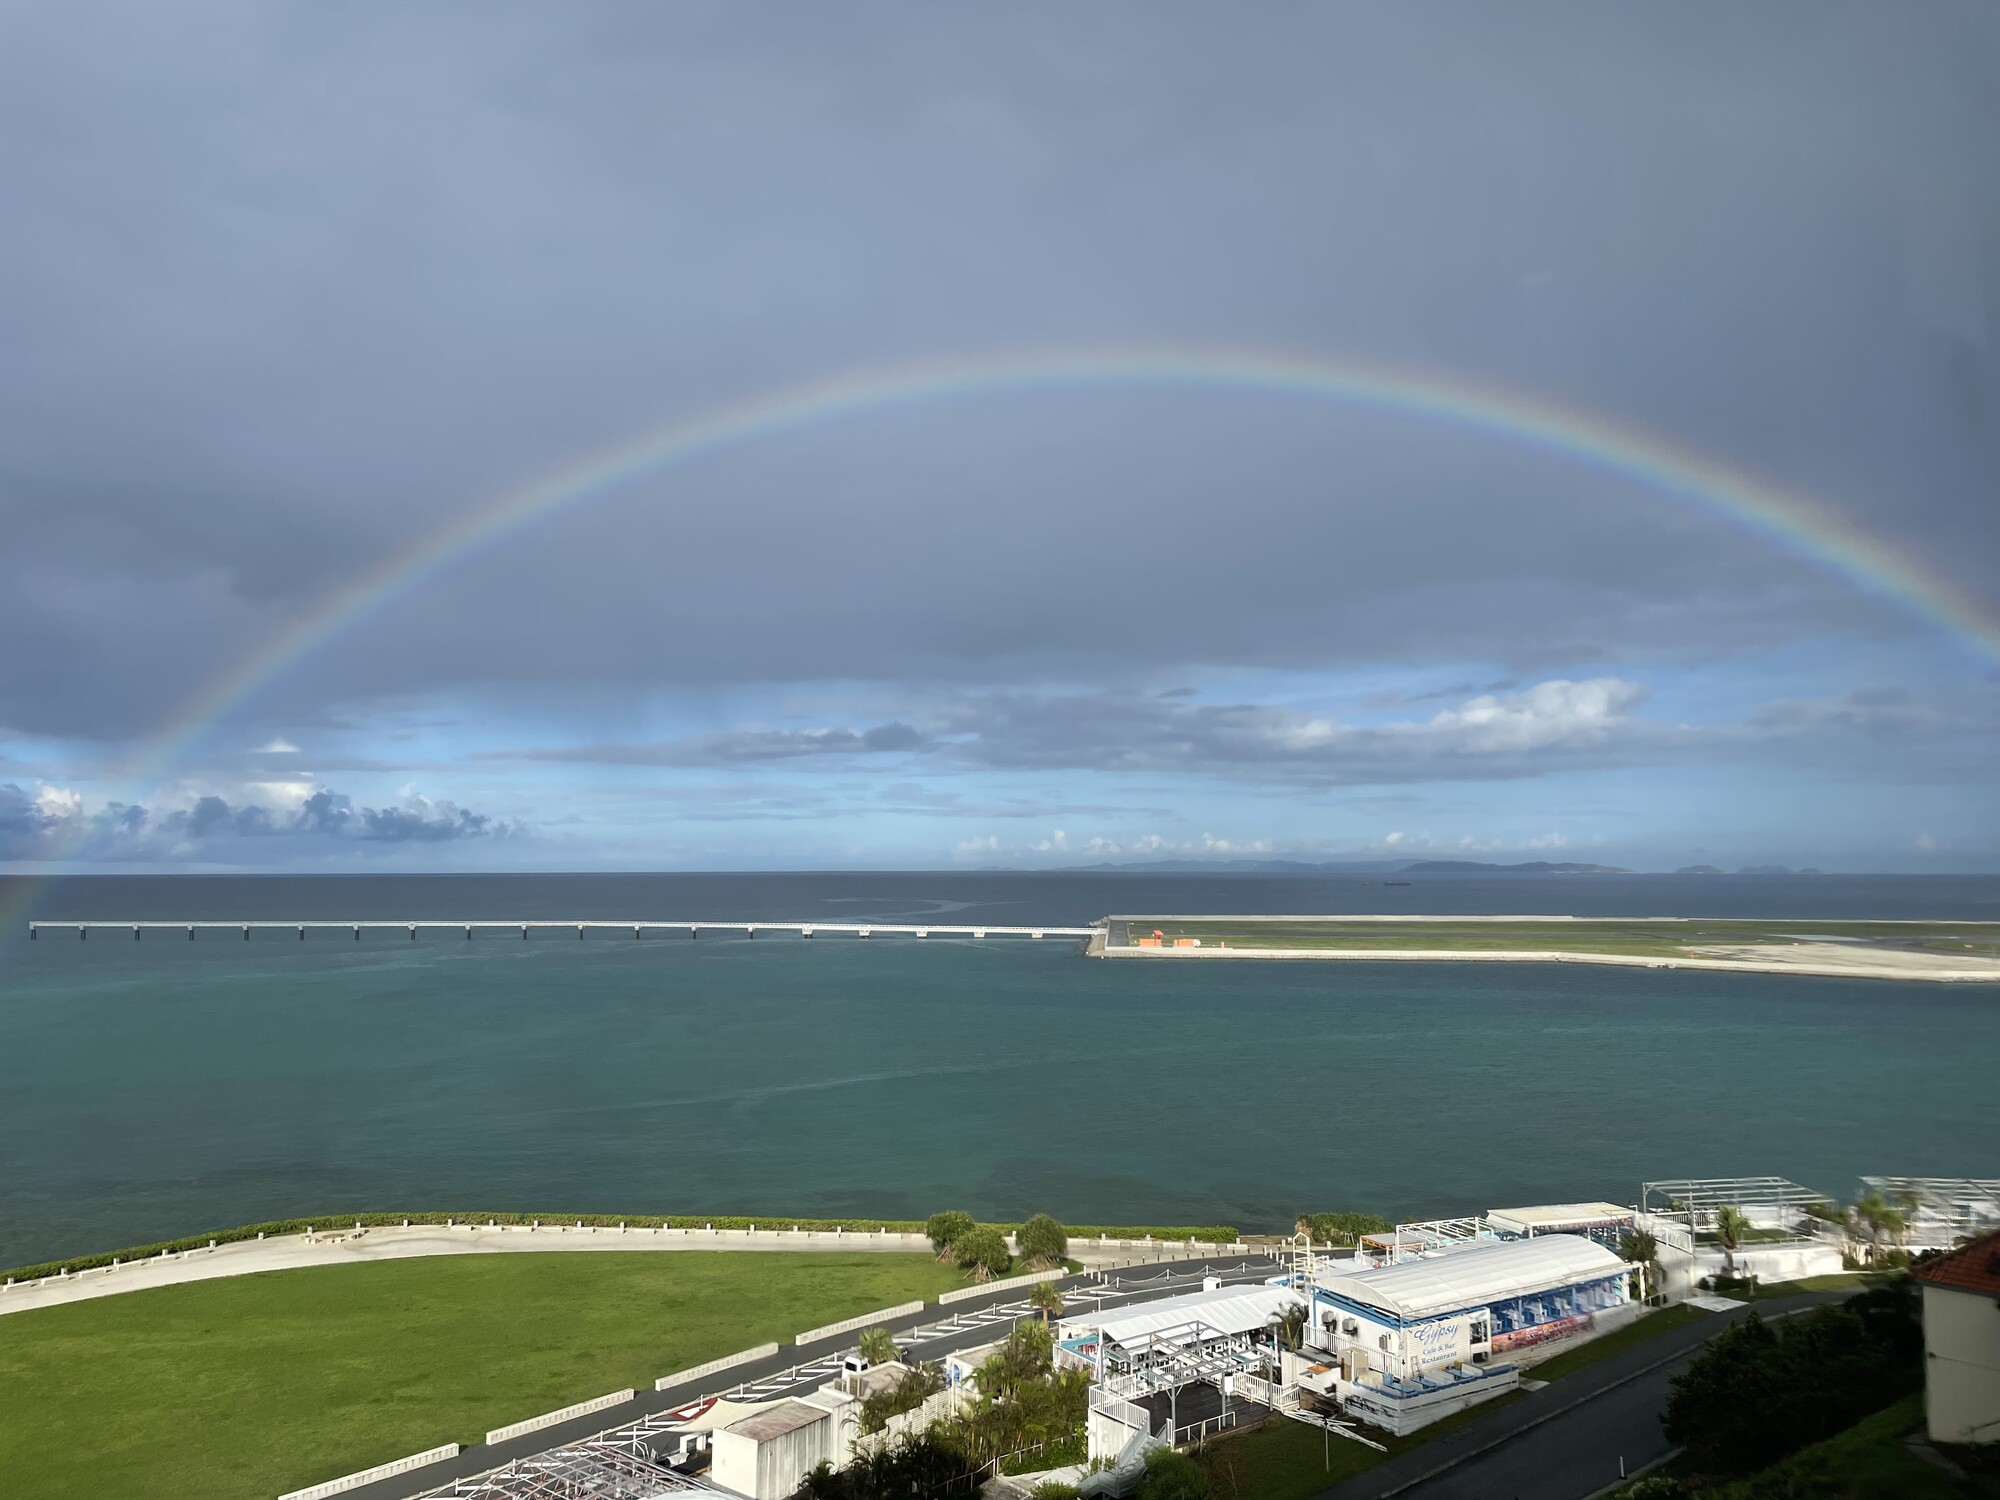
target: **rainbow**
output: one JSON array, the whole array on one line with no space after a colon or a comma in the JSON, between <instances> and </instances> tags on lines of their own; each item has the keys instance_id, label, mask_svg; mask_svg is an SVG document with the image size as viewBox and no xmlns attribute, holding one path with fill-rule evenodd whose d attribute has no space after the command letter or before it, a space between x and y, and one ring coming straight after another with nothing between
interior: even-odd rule
<instances>
[{"instance_id":1,"label":"rainbow","mask_svg":"<svg viewBox=\"0 0 2000 1500\"><path fill-rule=\"evenodd\" d=\"M326 597L212 682L155 738L134 779L155 783L202 734L312 652L452 567L504 542L524 528L679 463L795 430L885 410L1002 392L1127 387L1217 391L1316 401L1444 425L1554 456L1700 507L1781 549L1801 555L1959 638L2000 665L2000 617L1935 570L1819 502L1612 419L1463 379L1357 360L1238 349L1146 348L1001 353L848 372L725 406L648 431L552 471L439 529Z\"/></svg>"}]
</instances>

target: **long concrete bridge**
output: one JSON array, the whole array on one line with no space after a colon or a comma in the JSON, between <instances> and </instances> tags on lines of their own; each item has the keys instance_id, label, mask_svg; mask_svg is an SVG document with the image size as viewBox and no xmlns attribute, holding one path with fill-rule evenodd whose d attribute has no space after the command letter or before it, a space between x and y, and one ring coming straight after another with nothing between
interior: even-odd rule
<instances>
[{"instance_id":1,"label":"long concrete bridge","mask_svg":"<svg viewBox=\"0 0 2000 1500\"><path fill-rule=\"evenodd\" d=\"M365 931L404 934L414 941L420 931L461 932L467 941L477 932L514 933L526 941L532 932L571 933L580 941L590 932L625 934L641 940L649 934L739 934L752 938L765 933L794 934L803 938L834 934L864 939L876 936L951 937L1091 938L1104 931L1101 926L1052 926L797 922L774 921L494 920L376 920L350 921L307 920L201 921L37 921L29 923L29 937L36 940L45 932L74 932L80 941L94 932L128 934L136 941L148 933L182 935L192 941L198 933L239 933L247 942L253 932L294 933L303 941L309 932L349 934L358 942Z\"/></svg>"}]
</instances>

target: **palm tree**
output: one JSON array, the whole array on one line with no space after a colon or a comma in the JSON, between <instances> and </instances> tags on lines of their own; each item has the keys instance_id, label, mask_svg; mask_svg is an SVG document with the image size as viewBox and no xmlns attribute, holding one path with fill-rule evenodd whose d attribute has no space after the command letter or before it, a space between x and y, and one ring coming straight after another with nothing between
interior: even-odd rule
<instances>
[{"instance_id":1,"label":"palm tree","mask_svg":"<svg viewBox=\"0 0 2000 1500\"><path fill-rule=\"evenodd\" d=\"M1871 1265L1879 1262L1882 1236L1886 1230L1893 1238L1900 1236L1907 1224L1907 1215L1876 1192L1871 1191L1858 1200L1854 1207L1854 1215L1870 1231L1869 1260Z\"/></svg>"},{"instance_id":2,"label":"palm tree","mask_svg":"<svg viewBox=\"0 0 2000 1500\"><path fill-rule=\"evenodd\" d=\"M1634 1229L1621 1234L1618 1250L1620 1258L1639 1267L1644 1300L1650 1300L1658 1277L1657 1240L1650 1232Z\"/></svg>"},{"instance_id":3,"label":"palm tree","mask_svg":"<svg viewBox=\"0 0 2000 1500\"><path fill-rule=\"evenodd\" d=\"M871 1366L889 1363L899 1359L900 1351L890 1331L884 1327L876 1326L866 1330L861 1334L858 1344L859 1353Z\"/></svg>"},{"instance_id":4,"label":"palm tree","mask_svg":"<svg viewBox=\"0 0 2000 1500\"><path fill-rule=\"evenodd\" d=\"M1040 1312L1045 1326L1052 1315L1058 1315L1064 1310L1064 1299L1058 1288L1052 1282L1040 1282L1030 1289L1027 1301Z\"/></svg>"},{"instance_id":5,"label":"palm tree","mask_svg":"<svg viewBox=\"0 0 2000 1500\"><path fill-rule=\"evenodd\" d=\"M1282 1347L1296 1351L1300 1346L1308 1312L1303 1303L1289 1303L1269 1320L1276 1338Z\"/></svg>"},{"instance_id":6,"label":"palm tree","mask_svg":"<svg viewBox=\"0 0 2000 1500\"><path fill-rule=\"evenodd\" d=\"M1717 1209L1715 1220L1717 1237L1725 1253L1725 1274L1732 1278L1736 1275L1734 1254L1751 1229L1750 1221L1740 1208L1733 1205L1724 1205Z\"/></svg>"}]
</instances>

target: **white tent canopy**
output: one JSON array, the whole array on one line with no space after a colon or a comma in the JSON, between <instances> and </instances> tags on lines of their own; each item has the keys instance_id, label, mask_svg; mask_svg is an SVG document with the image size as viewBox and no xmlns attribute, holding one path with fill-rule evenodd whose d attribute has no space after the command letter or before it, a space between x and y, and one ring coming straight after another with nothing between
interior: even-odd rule
<instances>
[{"instance_id":1,"label":"white tent canopy","mask_svg":"<svg viewBox=\"0 0 2000 1500\"><path fill-rule=\"evenodd\" d=\"M1433 1257L1319 1280L1323 1292L1366 1306L1380 1308L1409 1321L1613 1275L1628 1268L1617 1255L1585 1237L1558 1234L1511 1242L1483 1241Z\"/></svg>"},{"instance_id":2,"label":"white tent canopy","mask_svg":"<svg viewBox=\"0 0 2000 1500\"><path fill-rule=\"evenodd\" d=\"M1224 1287L1150 1302L1132 1310L1066 1320L1065 1333L1094 1327L1111 1344L1128 1345L1139 1339L1199 1322L1218 1335L1232 1336L1264 1329L1288 1307L1303 1305L1303 1298L1285 1287Z\"/></svg>"}]
</instances>

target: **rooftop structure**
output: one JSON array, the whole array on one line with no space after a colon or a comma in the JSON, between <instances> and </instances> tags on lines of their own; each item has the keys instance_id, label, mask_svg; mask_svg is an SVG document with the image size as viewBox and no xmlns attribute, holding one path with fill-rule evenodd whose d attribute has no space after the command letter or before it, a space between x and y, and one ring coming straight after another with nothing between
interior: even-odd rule
<instances>
[{"instance_id":1,"label":"rooftop structure","mask_svg":"<svg viewBox=\"0 0 2000 1500\"><path fill-rule=\"evenodd\" d=\"M1626 1273L1628 1267L1618 1256L1590 1240L1575 1235L1541 1235L1528 1240L1479 1242L1441 1254L1379 1268L1320 1278L1318 1292L1379 1309L1409 1323L1563 1285Z\"/></svg>"},{"instance_id":2,"label":"rooftop structure","mask_svg":"<svg viewBox=\"0 0 2000 1500\"><path fill-rule=\"evenodd\" d=\"M1863 1188L1893 1203L1909 1205L1913 1238L1920 1242L1933 1241L1947 1243L1956 1238L1984 1234L2000 1227L2000 1179L1865 1176L1860 1179Z\"/></svg>"},{"instance_id":3,"label":"rooftop structure","mask_svg":"<svg viewBox=\"0 0 2000 1500\"><path fill-rule=\"evenodd\" d=\"M1264 1331L1285 1308L1301 1306L1305 1298L1285 1287L1224 1287L1157 1300L1120 1312L1066 1319L1063 1324L1064 1334L1091 1328L1113 1345L1129 1345L1141 1339L1196 1322L1224 1337Z\"/></svg>"},{"instance_id":4,"label":"rooftop structure","mask_svg":"<svg viewBox=\"0 0 2000 1500\"><path fill-rule=\"evenodd\" d=\"M1746 1210L1800 1210L1830 1201L1831 1196L1777 1176L1707 1179L1670 1179L1642 1184L1641 1207L1652 1212L1686 1211L1707 1219L1720 1207L1728 1206Z\"/></svg>"}]
</instances>

